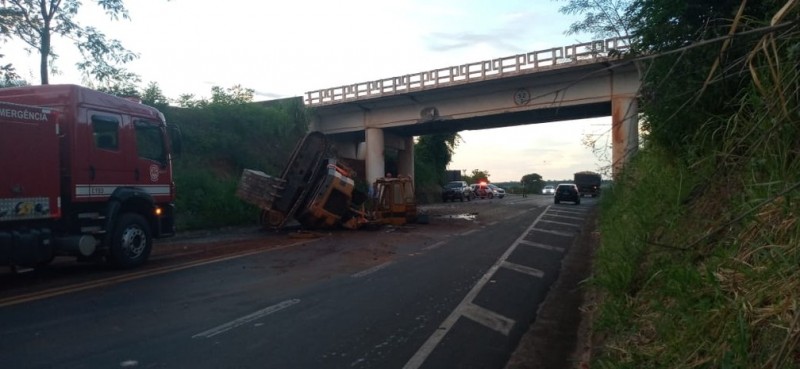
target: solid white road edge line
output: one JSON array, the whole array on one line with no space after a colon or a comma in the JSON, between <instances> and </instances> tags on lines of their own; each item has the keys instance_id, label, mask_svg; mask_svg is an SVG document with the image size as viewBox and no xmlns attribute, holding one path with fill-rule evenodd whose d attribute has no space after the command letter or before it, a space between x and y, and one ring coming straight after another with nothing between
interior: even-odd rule
<instances>
[{"instance_id":1,"label":"solid white road edge line","mask_svg":"<svg viewBox=\"0 0 800 369\"><path fill-rule=\"evenodd\" d=\"M194 335L192 338L210 338L216 335L223 333L247 323L258 319L284 309L300 302L299 298L281 302L232 321Z\"/></svg>"},{"instance_id":2,"label":"solid white road edge line","mask_svg":"<svg viewBox=\"0 0 800 369\"><path fill-rule=\"evenodd\" d=\"M476 283L470 291L445 320L441 323L439 327L410 359L404 366L403 369L418 369L424 362L430 354L454 325L458 319L464 312L486 283L490 280L492 276L501 266L520 243L534 228L537 223L544 215L551 206L547 206L528 228L520 235L496 262Z\"/></svg>"}]
</instances>

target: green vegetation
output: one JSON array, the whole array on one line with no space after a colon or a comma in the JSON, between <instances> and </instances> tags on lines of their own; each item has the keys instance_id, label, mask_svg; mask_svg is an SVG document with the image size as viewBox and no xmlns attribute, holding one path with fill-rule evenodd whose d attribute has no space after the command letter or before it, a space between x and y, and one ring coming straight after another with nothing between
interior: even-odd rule
<instances>
[{"instance_id":1,"label":"green vegetation","mask_svg":"<svg viewBox=\"0 0 800 369\"><path fill-rule=\"evenodd\" d=\"M491 175L488 170L473 169L469 175L462 174L462 179L470 184L477 183L483 181L488 181Z\"/></svg>"},{"instance_id":2,"label":"green vegetation","mask_svg":"<svg viewBox=\"0 0 800 369\"><path fill-rule=\"evenodd\" d=\"M537 173L531 173L523 176L520 181L522 188L523 193L540 194L545 184L542 177Z\"/></svg>"},{"instance_id":3,"label":"green vegetation","mask_svg":"<svg viewBox=\"0 0 800 369\"><path fill-rule=\"evenodd\" d=\"M234 195L243 169L248 168L259 170L278 177L296 144L307 131L308 117L301 100L295 98L273 101L266 105L252 102L252 90L237 86L227 89L213 87L211 100L197 99L185 96L181 102L185 107L167 107L167 101L156 84L151 84L142 95L144 102L159 108L164 112L168 123L178 125L182 130L183 154L175 161L175 179L178 191L177 208L177 217L180 230L218 227L231 225L254 224L258 219L258 209L245 203Z\"/></svg>"},{"instance_id":4,"label":"green vegetation","mask_svg":"<svg viewBox=\"0 0 800 369\"><path fill-rule=\"evenodd\" d=\"M446 175L446 168L449 163L456 148L461 139L457 133L445 134L422 136L416 141L414 149L415 164L415 189L418 201L423 202L432 202L440 199L442 186L447 182Z\"/></svg>"},{"instance_id":5,"label":"green vegetation","mask_svg":"<svg viewBox=\"0 0 800 369\"><path fill-rule=\"evenodd\" d=\"M645 132L643 148L603 196L599 228L601 240L591 284L600 298L595 310L594 335L601 341L593 358L592 368L800 368L800 208L797 204L800 193L800 61L800 5L795 1L730 2L641 0L637 2L636 31L641 43L634 48L649 56L641 66L645 76L645 89L641 103Z\"/></svg>"}]
</instances>

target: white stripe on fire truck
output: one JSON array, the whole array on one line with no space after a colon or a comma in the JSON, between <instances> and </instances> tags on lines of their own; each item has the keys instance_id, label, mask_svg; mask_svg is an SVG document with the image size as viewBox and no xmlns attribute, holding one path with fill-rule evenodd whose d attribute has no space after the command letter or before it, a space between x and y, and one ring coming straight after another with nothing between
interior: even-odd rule
<instances>
[{"instance_id":1,"label":"white stripe on fire truck","mask_svg":"<svg viewBox=\"0 0 800 369\"><path fill-rule=\"evenodd\" d=\"M105 184L103 185L75 185L75 194L77 198L83 198L106 197L110 196L118 187L135 187L143 190L147 193L154 196L161 195L170 195L170 185L119 185Z\"/></svg>"}]
</instances>

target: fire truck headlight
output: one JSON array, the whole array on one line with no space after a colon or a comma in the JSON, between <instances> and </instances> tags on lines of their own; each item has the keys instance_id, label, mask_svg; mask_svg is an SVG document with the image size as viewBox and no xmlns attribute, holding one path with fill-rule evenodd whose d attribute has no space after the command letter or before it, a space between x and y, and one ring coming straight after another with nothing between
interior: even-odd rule
<instances>
[{"instance_id":1,"label":"fire truck headlight","mask_svg":"<svg viewBox=\"0 0 800 369\"><path fill-rule=\"evenodd\" d=\"M156 207L154 210L154 214L157 216L161 216L162 212L162 208L160 207Z\"/></svg>"}]
</instances>

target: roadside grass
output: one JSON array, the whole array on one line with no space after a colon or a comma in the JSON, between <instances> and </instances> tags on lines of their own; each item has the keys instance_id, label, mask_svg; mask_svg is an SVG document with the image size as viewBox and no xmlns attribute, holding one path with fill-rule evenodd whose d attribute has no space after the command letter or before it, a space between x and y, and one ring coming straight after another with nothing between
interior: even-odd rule
<instances>
[{"instance_id":1,"label":"roadside grass","mask_svg":"<svg viewBox=\"0 0 800 369\"><path fill-rule=\"evenodd\" d=\"M183 169L180 176L176 176L176 182L178 190L177 206L178 216L176 217L178 222L177 227L179 231L198 229L210 229L233 225L256 224L259 214L259 209L242 201L235 194L238 184L238 178L226 178L204 169Z\"/></svg>"},{"instance_id":2,"label":"roadside grass","mask_svg":"<svg viewBox=\"0 0 800 369\"><path fill-rule=\"evenodd\" d=\"M800 368L800 163L800 82L795 55L775 43L753 49L752 87L741 92L740 109L730 117L717 117L704 123L715 139L706 136L693 138L703 154L672 157L651 146L642 150L602 199L600 219L601 246L597 253L591 285L601 297L593 324L595 338L601 342L594 353L593 368ZM759 60L762 52L785 60Z\"/></svg>"}]
</instances>

